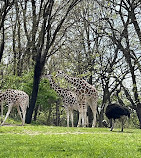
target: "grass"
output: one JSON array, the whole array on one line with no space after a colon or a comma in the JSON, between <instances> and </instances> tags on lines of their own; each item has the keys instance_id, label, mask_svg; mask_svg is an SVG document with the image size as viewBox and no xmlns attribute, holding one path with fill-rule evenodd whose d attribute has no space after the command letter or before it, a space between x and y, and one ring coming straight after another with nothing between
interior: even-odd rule
<instances>
[{"instance_id":1,"label":"grass","mask_svg":"<svg viewBox=\"0 0 141 158\"><path fill-rule=\"evenodd\" d=\"M0 127L0 158L40 158L38 157L45 158L67 158L65 157L74 158L134 158L141 158L141 129L124 129L124 133L118 131L121 129L116 129L112 132L105 128L75 128L59 127L39 126L27 125L25 126L4 126Z\"/></svg>"}]
</instances>

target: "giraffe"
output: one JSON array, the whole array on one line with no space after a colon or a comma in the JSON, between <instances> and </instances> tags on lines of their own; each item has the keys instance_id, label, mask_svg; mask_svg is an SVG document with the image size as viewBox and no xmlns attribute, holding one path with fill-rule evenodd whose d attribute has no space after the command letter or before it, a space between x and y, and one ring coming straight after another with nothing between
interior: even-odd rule
<instances>
[{"instance_id":1,"label":"giraffe","mask_svg":"<svg viewBox=\"0 0 141 158\"><path fill-rule=\"evenodd\" d=\"M87 105L89 105L90 106L93 113L93 120L92 127L95 127L96 123L97 106L98 94L98 93L94 86L91 85L83 79L75 77L71 77L64 73L63 71L59 70L56 75L57 76L65 77L63 78L68 81L70 83L75 87L76 87L76 90L75 91L78 97L78 100L80 108L82 111L81 110L82 117L81 115L82 119L82 126L84 126L85 127L87 123L87 115L86 117L87 109Z\"/></svg>"},{"instance_id":2,"label":"giraffe","mask_svg":"<svg viewBox=\"0 0 141 158\"><path fill-rule=\"evenodd\" d=\"M1 125L5 125L4 124L9 115L11 111L13 106L15 106L16 107L22 121L22 125L26 124L25 123L25 120L26 110L29 105L29 97L25 92L18 90L10 89L8 89L4 92L0 91L0 95L1 111L1 115L3 118L3 102L5 102L9 105L6 106L8 106L8 110L6 114L5 118L1 124Z\"/></svg>"},{"instance_id":3,"label":"giraffe","mask_svg":"<svg viewBox=\"0 0 141 158\"><path fill-rule=\"evenodd\" d=\"M62 97L62 99L67 115L67 127L69 127L69 116L71 116L71 119L72 127L74 127L73 120L73 110L79 111L80 107L79 109L79 106L76 95L75 93L70 91L70 90L62 88L56 84L51 75L46 75L46 76L48 79L52 88Z\"/></svg>"}]
</instances>

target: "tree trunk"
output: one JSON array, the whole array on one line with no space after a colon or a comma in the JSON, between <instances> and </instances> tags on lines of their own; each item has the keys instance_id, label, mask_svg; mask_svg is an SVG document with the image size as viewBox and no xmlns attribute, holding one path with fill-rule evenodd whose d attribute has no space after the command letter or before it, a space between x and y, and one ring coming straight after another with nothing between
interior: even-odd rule
<instances>
[{"instance_id":1,"label":"tree trunk","mask_svg":"<svg viewBox=\"0 0 141 158\"><path fill-rule=\"evenodd\" d=\"M138 36L138 37L141 45L141 32L139 24L135 15L136 15L135 10L132 6L131 8L131 13L130 11L131 16L131 20L134 26L136 32Z\"/></svg>"},{"instance_id":2,"label":"tree trunk","mask_svg":"<svg viewBox=\"0 0 141 158\"><path fill-rule=\"evenodd\" d=\"M34 119L35 122L37 120L38 108L39 110L39 106L38 104L35 108Z\"/></svg>"},{"instance_id":3,"label":"tree trunk","mask_svg":"<svg viewBox=\"0 0 141 158\"><path fill-rule=\"evenodd\" d=\"M60 120L60 115L59 108L60 100L57 100L56 103L56 126L59 126Z\"/></svg>"},{"instance_id":4,"label":"tree trunk","mask_svg":"<svg viewBox=\"0 0 141 158\"><path fill-rule=\"evenodd\" d=\"M101 110L99 114L99 125L97 126L102 127L103 127L102 121L104 120L104 108L102 109Z\"/></svg>"},{"instance_id":5,"label":"tree trunk","mask_svg":"<svg viewBox=\"0 0 141 158\"><path fill-rule=\"evenodd\" d=\"M56 114L55 125L58 126L60 125L60 111L59 106L60 108L61 99L59 99L61 98L57 99L56 104Z\"/></svg>"},{"instance_id":6,"label":"tree trunk","mask_svg":"<svg viewBox=\"0 0 141 158\"><path fill-rule=\"evenodd\" d=\"M51 123L50 119L51 119L52 107L50 107L49 112L47 119L47 125L51 125Z\"/></svg>"},{"instance_id":7,"label":"tree trunk","mask_svg":"<svg viewBox=\"0 0 141 158\"><path fill-rule=\"evenodd\" d=\"M4 26L1 28L3 29L2 34L2 40L0 46L0 62L1 62L4 50Z\"/></svg>"},{"instance_id":8,"label":"tree trunk","mask_svg":"<svg viewBox=\"0 0 141 158\"><path fill-rule=\"evenodd\" d=\"M36 101L37 97L38 91L40 80L41 74L43 67L42 63L40 62L41 56L41 51L37 57L34 71L34 78L33 85L32 96L30 101L29 108L27 111L26 119L26 123L30 124L32 119L32 116Z\"/></svg>"},{"instance_id":9,"label":"tree trunk","mask_svg":"<svg viewBox=\"0 0 141 158\"><path fill-rule=\"evenodd\" d=\"M103 91L104 91L102 102L101 110L102 111L98 112L99 124L98 126L101 127L103 127L102 120L103 122L104 116L104 112L107 101L108 103L112 102L110 100L110 93L108 87L108 82L107 82L105 87L103 87Z\"/></svg>"},{"instance_id":10,"label":"tree trunk","mask_svg":"<svg viewBox=\"0 0 141 158\"><path fill-rule=\"evenodd\" d=\"M41 10L43 9L43 21L39 35L39 37L37 45L35 47L35 43L33 45L33 52L31 53L35 53L35 58L37 52L36 65L35 63L34 74L34 78L33 85L32 96L30 102L29 108L27 112L26 121L26 123L31 123L33 111L34 109L37 97L41 74L45 64L46 58L48 58L49 58L49 56L53 55L53 53L48 54L48 52L51 46L53 45L56 38L58 32L60 31L61 27L70 11L72 10L75 5L81 1L82 0L75 0L69 5L67 10L65 14L62 18L58 23L57 26L54 31L52 37L51 34L51 28L52 30L51 23L53 17L52 12L54 1L50 0L45 3L44 8L40 8ZM32 33L32 41L35 42L35 37L37 28L35 28L36 26L40 20L40 18L38 22L34 21L36 20L36 6L35 1L32 1L33 13L34 22L32 23L37 24L34 26L33 27L33 32L36 32L34 33ZM35 48L37 48L37 51L34 51ZM41 2L41 6L42 4L44 2ZM46 44L45 42L46 40ZM43 51L44 49L44 53ZM42 56L41 54L42 52ZM56 13L57 15L57 12Z\"/></svg>"},{"instance_id":11,"label":"tree trunk","mask_svg":"<svg viewBox=\"0 0 141 158\"><path fill-rule=\"evenodd\" d=\"M87 109L88 122L88 126L91 127L92 127L93 118L93 114L91 109L89 105ZM93 75L91 75L88 82L90 82L88 83L92 85L92 76ZM91 73L92 74L92 70Z\"/></svg>"},{"instance_id":12,"label":"tree trunk","mask_svg":"<svg viewBox=\"0 0 141 158\"><path fill-rule=\"evenodd\" d=\"M136 111L139 121L139 127L141 130L141 103L138 103Z\"/></svg>"},{"instance_id":13,"label":"tree trunk","mask_svg":"<svg viewBox=\"0 0 141 158\"><path fill-rule=\"evenodd\" d=\"M88 122L88 127L92 127L93 118L93 114L91 109L89 105L87 109Z\"/></svg>"}]
</instances>

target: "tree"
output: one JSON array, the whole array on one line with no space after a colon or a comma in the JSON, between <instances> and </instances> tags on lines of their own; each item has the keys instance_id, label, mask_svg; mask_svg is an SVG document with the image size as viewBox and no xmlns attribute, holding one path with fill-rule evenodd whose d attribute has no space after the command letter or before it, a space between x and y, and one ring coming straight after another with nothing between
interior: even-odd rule
<instances>
[{"instance_id":1,"label":"tree","mask_svg":"<svg viewBox=\"0 0 141 158\"><path fill-rule=\"evenodd\" d=\"M33 51L34 53L32 54L35 54L35 48L37 52L35 56L36 57L35 62L34 74L33 89L30 104L30 106L28 110L26 119L26 123L31 123L32 116L35 105L38 92L38 87L40 82L40 78L46 61L50 56L56 52L56 50L52 51L54 50L51 51L51 47L53 47L53 45L56 39L57 33L60 31L61 27L69 13L73 8L74 6L78 4L81 0L62 1L60 2L63 2L59 4L56 10L54 10L55 5L55 1L54 0L50 0L48 1L43 3L43 1L41 1L40 6L40 10L44 12L42 12L43 17L41 27L39 34L38 42L36 44L34 43ZM33 25L35 25L34 28L35 30L37 25L36 4L35 6L36 2L32 0L33 16L34 21ZM58 13L59 15L63 11L65 11L65 12L62 17L61 15L59 22L55 20ZM57 22L57 24L54 24L54 22Z\"/></svg>"},{"instance_id":2,"label":"tree","mask_svg":"<svg viewBox=\"0 0 141 158\"><path fill-rule=\"evenodd\" d=\"M3 55L4 50L5 36L5 31L4 22L7 14L12 7L14 3L14 0L11 1L9 0L1 2L0 3L0 7L1 5L0 12L0 33L1 35L0 36L2 37L0 43L0 63Z\"/></svg>"},{"instance_id":3,"label":"tree","mask_svg":"<svg viewBox=\"0 0 141 158\"><path fill-rule=\"evenodd\" d=\"M116 1L111 1L104 4L100 4L103 8L107 8L106 4L108 3L110 7L109 8L112 18L108 17L108 13L105 13L102 19L103 20L108 24L105 28L103 27L104 34L109 38L116 47L116 48L119 53L122 52L128 67L130 74L131 74L132 84L133 89L132 90L134 98L131 102L131 100L129 96L127 98L131 103L133 108L135 109L140 123L140 129L141 127L141 104L138 91L137 82L137 75L140 71L140 63L138 55L137 57L137 52L135 48L134 47L134 43L135 41L137 45L141 45L137 42L140 42L140 29L139 24L137 18L139 15L138 9L141 3L140 1L132 1L122 0L119 2L118 0ZM131 40L133 39L130 37L134 35L136 37L137 41L136 41ZM121 26L116 25L117 22ZM126 90L125 92L126 96L127 96ZM115 17L117 18L115 20L114 16Z\"/></svg>"}]
</instances>

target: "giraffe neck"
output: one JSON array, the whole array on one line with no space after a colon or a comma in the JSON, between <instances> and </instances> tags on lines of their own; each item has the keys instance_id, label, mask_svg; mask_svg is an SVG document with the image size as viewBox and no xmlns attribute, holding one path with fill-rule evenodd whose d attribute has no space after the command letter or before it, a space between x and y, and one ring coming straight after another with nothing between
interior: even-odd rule
<instances>
[{"instance_id":1,"label":"giraffe neck","mask_svg":"<svg viewBox=\"0 0 141 158\"><path fill-rule=\"evenodd\" d=\"M4 93L0 92L0 101L1 103L4 99Z\"/></svg>"},{"instance_id":2,"label":"giraffe neck","mask_svg":"<svg viewBox=\"0 0 141 158\"><path fill-rule=\"evenodd\" d=\"M64 77L67 81L73 85L74 85L75 88L76 86L76 93L80 95L84 95L84 94L89 96L92 95L96 96L97 94L97 92L95 88L83 79L74 77L71 77L67 75L64 75Z\"/></svg>"},{"instance_id":3,"label":"giraffe neck","mask_svg":"<svg viewBox=\"0 0 141 158\"><path fill-rule=\"evenodd\" d=\"M74 85L76 85L74 84L80 80L78 78L74 78L67 75L64 76L65 80L66 80L70 83Z\"/></svg>"},{"instance_id":4,"label":"giraffe neck","mask_svg":"<svg viewBox=\"0 0 141 158\"><path fill-rule=\"evenodd\" d=\"M64 76L64 77L66 80L77 88L80 88L80 84L82 83L82 79L74 77L71 77L67 75Z\"/></svg>"},{"instance_id":5,"label":"giraffe neck","mask_svg":"<svg viewBox=\"0 0 141 158\"><path fill-rule=\"evenodd\" d=\"M65 89L62 88L57 85L51 77L50 79L50 84L53 89L61 96L64 97L65 93Z\"/></svg>"}]
</instances>

